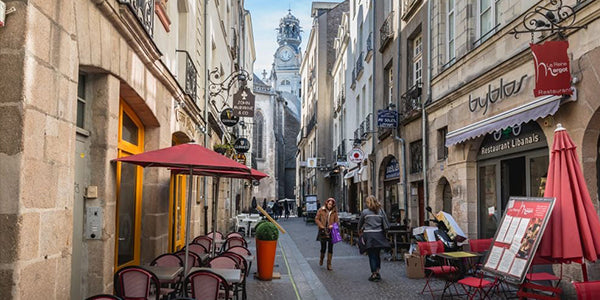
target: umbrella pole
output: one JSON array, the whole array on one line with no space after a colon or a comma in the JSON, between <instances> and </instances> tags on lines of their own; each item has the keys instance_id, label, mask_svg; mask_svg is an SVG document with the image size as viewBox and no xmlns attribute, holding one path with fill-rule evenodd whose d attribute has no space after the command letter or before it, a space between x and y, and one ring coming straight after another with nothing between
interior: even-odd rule
<instances>
[{"instance_id":1,"label":"umbrella pole","mask_svg":"<svg viewBox=\"0 0 600 300\"><path fill-rule=\"evenodd\" d=\"M189 237L191 229L190 227L191 219L191 203L192 185L193 169L190 167L189 179L187 185L188 183L188 190L186 206L186 214L185 247L184 272L184 277L187 276L188 264L189 246L188 248L189 242Z\"/></svg>"},{"instance_id":2,"label":"umbrella pole","mask_svg":"<svg viewBox=\"0 0 600 300\"><path fill-rule=\"evenodd\" d=\"M216 249L216 242L214 241L216 236L217 226L217 209L218 197L219 189L220 177L218 176L213 177L216 181L215 190L213 193L213 212L212 216L213 226L212 225L213 239L212 247L211 251L212 257L215 257Z\"/></svg>"},{"instance_id":3,"label":"umbrella pole","mask_svg":"<svg viewBox=\"0 0 600 300\"><path fill-rule=\"evenodd\" d=\"M588 276L587 267L585 261L586 260L584 260L581 265L582 269L583 281L586 282L588 281Z\"/></svg>"}]
</instances>

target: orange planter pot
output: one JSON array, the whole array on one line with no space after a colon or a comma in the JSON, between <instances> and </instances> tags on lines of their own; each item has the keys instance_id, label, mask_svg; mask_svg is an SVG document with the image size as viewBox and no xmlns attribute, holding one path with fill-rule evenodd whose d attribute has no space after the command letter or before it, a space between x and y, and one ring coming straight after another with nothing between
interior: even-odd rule
<instances>
[{"instance_id":1,"label":"orange planter pot","mask_svg":"<svg viewBox=\"0 0 600 300\"><path fill-rule=\"evenodd\" d=\"M256 243L258 278L261 280L272 280L273 274L273 270L275 258L276 253L277 241L265 241L256 239Z\"/></svg>"}]
</instances>

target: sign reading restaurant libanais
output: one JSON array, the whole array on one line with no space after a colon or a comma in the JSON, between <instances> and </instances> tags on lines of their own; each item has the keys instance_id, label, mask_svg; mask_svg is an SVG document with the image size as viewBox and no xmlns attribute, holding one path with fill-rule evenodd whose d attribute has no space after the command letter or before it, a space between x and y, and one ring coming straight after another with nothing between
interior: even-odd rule
<instances>
[{"instance_id":1,"label":"sign reading restaurant libanais","mask_svg":"<svg viewBox=\"0 0 600 300\"><path fill-rule=\"evenodd\" d=\"M534 121L506 128L487 135L482 143L477 158L482 159L487 157L491 157L540 148L546 146L546 140L544 134Z\"/></svg>"}]
</instances>

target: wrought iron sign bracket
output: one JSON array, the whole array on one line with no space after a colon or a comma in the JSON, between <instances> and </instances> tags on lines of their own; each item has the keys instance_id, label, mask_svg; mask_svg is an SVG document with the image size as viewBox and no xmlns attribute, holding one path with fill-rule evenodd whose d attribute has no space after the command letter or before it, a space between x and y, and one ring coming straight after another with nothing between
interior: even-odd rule
<instances>
[{"instance_id":1,"label":"wrought iron sign bracket","mask_svg":"<svg viewBox=\"0 0 600 300\"><path fill-rule=\"evenodd\" d=\"M210 71L209 76L209 94L211 98L221 97L223 101L223 106L221 110L227 105L227 101L226 101L229 97L232 89L236 83L240 83L240 87L242 88L246 87L248 81L252 81L252 77L248 71L242 69L242 70L235 71L228 75L227 77L223 78L219 71L219 68L215 68L214 70ZM213 100L213 106L214 104L214 98Z\"/></svg>"},{"instance_id":2,"label":"wrought iron sign bracket","mask_svg":"<svg viewBox=\"0 0 600 300\"><path fill-rule=\"evenodd\" d=\"M535 32L549 32L552 34L557 33L561 39L565 39L565 31L573 29L587 29L587 25L581 26L573 26L576 19L576 12L574 8L568 5L564 5L562 0L549 0L549 7L537 6L534 10L527 13L523 16L522 24L525 29L518 31L516 27L507 33L514 35L517 40L519 38L519 34L526 33L531 33L531 41L533 44ZM577 5L586 0L578 0L576 4Z\"/></svg>"}]
</instances>

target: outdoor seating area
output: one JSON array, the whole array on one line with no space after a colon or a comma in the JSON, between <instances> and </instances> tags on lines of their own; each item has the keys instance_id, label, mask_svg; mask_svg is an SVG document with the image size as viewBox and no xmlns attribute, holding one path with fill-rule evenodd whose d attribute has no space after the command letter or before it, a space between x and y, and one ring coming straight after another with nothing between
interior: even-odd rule
<instances>
[{"instance_id":1,"label":"outdoor seating area","mask_svg":"<svg viewBox=\"0 0 600 300\"><path fill-rule=\"evenodd\" d=\"M158 256L147 265L129 266L119 269L114 276L114 295L99 295L93 296L87 299L235 299L247 299L246 281L254 256L247 247L247 243L243 236L235 231L224 236L221 232L212 232L208 234L195 237L188 246L173 253L165 253ZM210 248L215 246L216 252L211 254Z\"/></svg>"},{"instance_id":2,"label":"outdoor seating area","mask_svg":"<svg viewBox=\"0 0 600 300\"><path fill-rule=\"evenodd\" d=\"M251 214L244 213L238 214L235 218L235 232L242 232L246 236L252 236L255 230L257 223L263 218L258 214Z\"/></svg>"}]
</instances>

